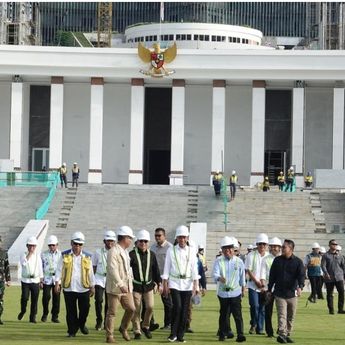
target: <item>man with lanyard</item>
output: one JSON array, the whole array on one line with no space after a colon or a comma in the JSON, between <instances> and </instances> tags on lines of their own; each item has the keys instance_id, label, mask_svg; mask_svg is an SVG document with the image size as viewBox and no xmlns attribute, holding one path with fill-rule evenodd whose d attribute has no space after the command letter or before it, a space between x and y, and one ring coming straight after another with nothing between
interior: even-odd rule
<instances>
[{"instance_id":1,"label":"man with lanyard","mask_svg":"<svg viewBox=\"0 0 345 345\"><path fill-rule=\"evenodd\" d=\"M51 311L52 317L51 321L55 323L60 323L58 317L60 309L60 293L56 293L54 288L55 284L55 276L58 263L61 258L61 253L58 249L58 240L56 236L52 235L48 237L48 250L43 252L41 256L43 268L43 298L42 296L43 314L41 318L42 323L47 321L47 317L49 313L49 303L52 294L52 309Z\"/></svg>"},{"instance_id":2,"label":"man with lanyard","mask_svg":"<svg viewBox=\"0 0 345 345\"><path fill-rule=\"evenodd\" d=\"M0 235L0 325L3 325L3 322L1 318L3 313L4 295L5 289L5 285L10 286L11 277L10 276L10 270L8 258L7 250L1 247L1 244L2 240Z\"/></svg>"},{"instance_id":3,"label":"man with lanyard","mask_svg":"<svg viewBox=\"0 0 345 345\"><path fill-rule=\"evenodd\" d=\"M306 268L308 278L310 282L311 289L311 293L309 297L308 296L308 301L312 303L316 303L316 298L321 296L318 295L322 289L321 288L323 282L322 278L321 261L322 257L320 253L320 245L316 242L312 244L312 252L306 255L304 260L305 270Z\"/></svg>"},{"instance_id":4,"label":"man with lanyard","mask_svg":"<svg viewBox=\"0 0 345 345\"><path fill-rule=\"evenodd\" d=\"M198 294L199 285L199 278L197 266L197 258L194 251L187 243L189 234L189 230L186 226L182 225L177 227L176 232L176 236L177 244L169 249L167 253L162 277L163 281L163 292L167 297L170 292L172 297L173 305L171 333L168 339L171 342L185 342L184 337L185 330L189 305L191 302L191 297Z\"/></svg>"},{"instance_id":5,"label":"man with lanyard","mask_svg":"<svg viewBox=\"0 0 345 345\"><path fill-rule=\"evenodd\" d=\"M127 250L131 245L134 237L132 229L127 226L121 226L117 232L117 243L109 250L107 258L107 269L106 290L108 302L108 310L107 310L105 326L106 332L106 343L116 343L113 335L114 329L114 321L118 304L122 306L125 311L122 318L119 330L125 340L129 342L130 338L128 332L128 328L135 311L135 308L132 291L133 290L132 273L129 255Z\"/></svg>"},{"instance_id":6,"label":"man with lanyard","mask_svg":"<svg viewBox=\"0 0 345 345\"><path fill-rule=\"evenodd\" d=\"M275 257L279 256L281 252L282 243L280 239L274 236L269 242L269 248L270 254L263 258L261 266L261 270L260 277L261 282L264 287L262 292L262 296L267 296L267 287L269 279L269 275L272 264ZM269 297L265 302L265 327L266 333L268 337L274 337L274 332L272 324L272 318L274 299Z\"/></svg>"},{"instance_id":7,"label":"man with lanyard","mask_svg":"<svg viewBox=\"0 0 345 345\"><path fill-rule=\"evenodd\" d=\"M104 293L105 295L105 300L104 315L106 315L108 305L107 302L107 297L105 293L106 273L107 267L107 256L109 249L115 245L116 237L115 233L110 230L105 232L103 240L104 247L96 250L92 257L92 263L93 269L95 276L95 304L96 320L96 324L95 329L101 332L103 319L102 313L103 299Z\"/></svg>"},{"instance_id":8,"label":"man with lanyard","mask_svg":"<svg viewBox=\"0 0 345 345\"><path fill-rule=\"evenodd\" d=\"M20 258L21 272L21 311L18 315L18 320L21 320L26 312L27 303L29 298L31 292L31 298L30 319L29 317L31 323L36 323L37 307L39 295L40 284L42 284L43 276L42 263L40 254L36 250L38 243L37 238L34 236L28 238L26 246L27 248L27 252L23 253Z\"/></svg>"},{"instance_id":9,"label":"man with lanyard","mask_svg":"<svg viewBox=\"0 0 345 345\"><path fill-rule=\"evenodd\" d=\"M219 341L224 341L226 336L228 335L228 323L229 315L233 315L236 324L237 336L236 342L242 342L246 341L244 334L244 328L243 324L241 300L244 295L245 287L245 271L243 261L234 254L234 250L235 242L233 238L226 236L220 242L223 255L216 259L213 270L213 275L214 279L217 284L217 294L220 304L219 329Z\"/></svg>"},{"instance_id":10,"label":"man with lanyard","mask_svg":"<svg viewBox=\"0 0 345 345\"><path fill-rule=\"evenodd\" d=\"M161 228L155 228L155 237L156 243L151 246L150 250L155 253L160 273L160 275L163 275L164 267L165 260L168 249L173 246L171 243L166 240L166 236L165 229ZM161 299L164 306L164 324L160 329L170 329L171 324L172 310L172 304L171 295L166 296L163 294L161 294Z\"/></svg>"},{"instance_id":11,"label":"man with lanyard","mask_svg":"<svg viewBox=\"0 0 345 345\"><path fill-rule=\"evenodd\" d=\"M345 267L344 256L337 252L337 248L338 244L335 239L329 240L329 251L322 256L321 267L324 274L324 279L326 287L327 295L327 305L329 310L329 314L334 314L333 295L334 287L336 287L338 294L338 314L345 314L344 307L344 277Z\"/></svg>"},{"instance_id":12,"label":"man with lanyard","mask_svg":"<svg viewBox=\"0 0 345 345\"><path fill-rule=\"evenodd\" d=\"M230 177L230 188L231 196L231 200L234 200L235 198L236 191L236 187L238 179L235 169L234 171L233 169L232 174Z\"/></svg>"},{"instance_id":13,"label":"man with lanyard","mask_svg":"<svg viewBox=\"0 0 345 345\"><path fill-rule=\"evenodd\" d=\"M301 293L304 286L305 274L304 266L302 260L293 254L295 243L291 240L285 238L282 248L282 254L276 257L273 261L270 272L269 277L268 291L269 295L273 293L277 309L278 319L278 333L277 342L282 343L293 343L294 341L290 338L297 307L297 298L301 296Z\"/></svg>"},{"instance_id":14,"label":"man with lanyard","mask_svg":"<svg viewBox=\"0 0 345 345\"><path fill-rule=\"evenodd\" d=\"M257 236L256 241L257 250L253 251L248 254L246 258L245 263L246 272L248 276L248 287L250 310L251 319L250 321L251 327L249 333L252 334L256 333L262 335L265 333L263 331L265 315L265 310L264 305L260 304L260 293L263 287L260 277L261 266L263 258L269 254L266 252L268 241L268 235L262 233Z\"/></svg>"},{"instance_id":15,"label":"man with lanyard","mask_svg":"<svg viewBox=\"0 0 345 345\"><path fill-rule=\"evenodd\" d=\"M147 230L144 229L139 231L136 237L137 239L137 245L129 254L133 275L133 297L136 310L132 320L135 339L141 339L141 327L143 332L148 339L152 339L152 335L149 329L150 327L150 321L153 313L154 299L154 290L157 286L162 293L161 278L155 254L148 249L148 244L150 240L150 235ZM142 324L140 328L140 313L143 299L145 303L145 312Z\"/></svg>"},{"instance_id":16,"label":"man with lanyard","mask_svg":"<svg viewBox=\"0 0 345 345\"><path fill-rule=\"evenodd\" d=\"M68 337L75 337L79 329L84 335L89 333L86 323L90 307L90 299L94 294L94 275L92 267L91 256L88 252L82 251L82 247L85 242L85 238L82 232L75 232L71 238L71 246L72 248L63 252L56 271L55 282L55 292L60 292L61 287L63 288L66 310L66 318L68 330Z\"/></svg>"}]
</instances>

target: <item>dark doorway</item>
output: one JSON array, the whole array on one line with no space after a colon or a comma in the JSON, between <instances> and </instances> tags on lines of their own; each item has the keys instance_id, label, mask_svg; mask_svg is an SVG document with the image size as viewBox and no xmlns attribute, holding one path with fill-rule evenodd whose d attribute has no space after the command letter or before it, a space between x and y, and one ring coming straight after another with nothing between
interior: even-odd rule
<instances>
[{"instance_id":1,"label":"dark doorway","mask_svg":"<svg viewBox=\"0 0 345 345\"><path fill-rule=\"evenodd\" d=\"M276 184L279 172L285 170L291 165L291 122L292 100L292 94L291 90L267 90L266 95L265 133L265 161L264 172L265 176L268 176L271 184Z\"/></svg>"},{"instance_id":2,"label":"dark doorway","mask_svg":"<svg viewBox=\"0 0 345 345\"><path fill-rule=\"evenodd\" d=\"M170 164L171 140L171 117L172 89L170 88L145 88L145 113L144 136L144 164L143 179L145 184L169 184Z\"/></svg>"}]
</instances>

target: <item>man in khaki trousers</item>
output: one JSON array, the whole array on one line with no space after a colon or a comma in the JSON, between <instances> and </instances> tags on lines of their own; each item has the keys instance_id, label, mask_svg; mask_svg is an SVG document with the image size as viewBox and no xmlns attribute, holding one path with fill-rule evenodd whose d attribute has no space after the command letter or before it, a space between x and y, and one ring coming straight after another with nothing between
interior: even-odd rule
<instances>
[{"instance_id":1,"label":"man in khaki trousers","mask_svg":"<svg viewBox=\"0 0 345 345\"><path fill-rule=\"evenodd\" d=\"M121 322L120 331L123 337L126 341L130 341L130 337L128 333L128 328L135 311L135 309L132 292L133 288L132 275L130 265L130 261L128 253L126 249L130 246L134 237L132 229L127 226L121 226L117 232L117 244L109 250L107 258L107 271L106 290L108 301L108 307L105 324L106 334L106 343L116 343L113 335L114 329L114 321L118 304L121 304L125 311Z\"/></svg>"}]
</instances>

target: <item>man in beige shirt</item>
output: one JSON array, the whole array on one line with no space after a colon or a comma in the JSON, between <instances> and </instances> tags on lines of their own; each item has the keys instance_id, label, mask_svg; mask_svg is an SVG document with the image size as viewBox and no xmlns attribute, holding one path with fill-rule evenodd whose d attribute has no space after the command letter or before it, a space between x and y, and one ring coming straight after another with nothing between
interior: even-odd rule
<instances>
[{"instance_id":1,"label":"man in beige shirt","mask_svg":"<svg viewBox=\"0 0 345 345\"><path fill-rule=\"evenodd\" d=\"M135 311L135 307L132 293L133 289L132 274L130 266L130 262L129 255L126 249L130 246L134 237L132 229L127 226L121 226L117 232L117 243L109 250L107 258L107 271L106 290L108 301L108 307L105 324L106 334L106 343L116 343L113 335L114 327L114 321L118 304L121 304L125 311L121 322L120 331L123 337L127 341L131 340L128 332L128 328Z\"/></svg>"}]
</instances>

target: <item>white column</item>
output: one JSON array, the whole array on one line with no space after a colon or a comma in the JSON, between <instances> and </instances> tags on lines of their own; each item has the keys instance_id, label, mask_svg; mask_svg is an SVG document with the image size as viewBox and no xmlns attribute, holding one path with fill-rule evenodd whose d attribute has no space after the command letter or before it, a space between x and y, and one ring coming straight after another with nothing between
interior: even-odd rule
<instances>
[{"instance_id":1,"label":"white column","mask_svg":"<svg viewBox=\"0 0 345 345\"><path fill-rule=\"evenodd\" d=\"M303 170L304 148L304 108L305 96L304 87L293 88L293 94L292 117L292 144L291 165L295 166L296 186L301 188L304 184Z\"/></svg>"},{"instance_id":2,"label":"white column","mask_svg":"<svg viewBox=\"0 0 345 345\"><path fill-rule=\"evenodd\" d=\"M104 83L103 78L91 78L91 88L90 111L90 139L89 158L89 162L88 183L95 183L102 184L102 153L103 131L103 95Z\"/></svg>"},{"instance_id":3,"label":"white column","mask_svg":"<svg viewBox=\"0 0 345 345\"><path fill-rule=\"evenodd\" d=\"M51 77L51 86L50 109L50 125L49 148L49 169L54 170L58 169L62 163L62 156L63 134L63 112L64 92L63 77Z\"/></svg>"},{"instance_id":4,"label":"white column","mask_svg":"<svg viewBox=\"0 0 345 345\"><path fill-rule=\"evenodd\" d=\"M131 116L130 139L130 163L128 183L131 184L143 184L143 162L144 118L144 83L143 79L132 79L131 94Z\"/></svg>"},{"instance_id":5,"label":"white column","mask_svg":"<svg viewBox=\"0 0 345 345\"><path fill-rule=\"evenodd\" d=\"M226 85L225 80L213 80L213 90L212 113L212 149L211 164L210 185L212 185L213 175L218 171L223 172L224 161L223 163L225 140L225 89Z\"/></svg>"},{"instance_id":6,"label":"white column","mask_svg":"<svg viewBox=\"0 0 345 345\"><path fill-rule=\"evenodd\" d=\"M258 182L263 182L264 172L265 128L265 81L253 81L252 98L252 131L251 154L251 170L250 185L253 186Z\"/></svg>"},{"instance_id":7,"label":"white column","mask_svg":"<svg viewBox=\"0 0 345 345\"><path fill-rule=\"evenodd\" d=\"M171 140L171 162L170 167L171 173L169 179L169 185L183 185L184 163L184 130L185 108L185 80L173 80L172 97L172 105Z\"/></svg>"},{"instance_id":8,"label":"white column","mask_svg":"<svg viewBox=\"0 0 345 345\"><path fill-rule=\"evenodd\" d=\"M14 170L21 170L22 164L22 149L23 135L22 131L23 125L23 84L20 80L19 82L12 82L11 89L11 112L10 135L10 158L14 163Z\"/></svg>"},{"instance_id":9,"label":"white column","mask_svg":"<svg viewBox=\"0 0 345 345\"><path fill-rule=\"evenodd\" d=\"M333 105L333 138L332 169L344 169L344 108L344 88L334 88Z\"/></svg>"}]
</instances>

